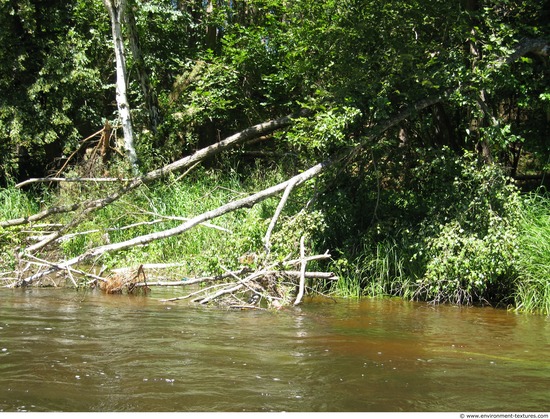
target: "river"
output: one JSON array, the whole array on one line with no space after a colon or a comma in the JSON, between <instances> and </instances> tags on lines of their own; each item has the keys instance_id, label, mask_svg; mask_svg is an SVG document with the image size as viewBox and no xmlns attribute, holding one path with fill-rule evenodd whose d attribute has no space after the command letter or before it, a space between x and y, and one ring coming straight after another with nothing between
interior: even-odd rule
<instances>
[{"instance_id":1,"label":"river","mask_svg":"<svg viewBox=\"0 0 550 419\"><path fill-rule=\"evenodd\" d=\"M441 306L390 299L382 300L306 300L302 305L278 311L231 311L193 306L183 301L167 303L161 299L183 294L181 290L156 288L149 296L107 295L94 291L78 292L66 289L0 289L0 412L27 411L190 411L201 412L224 411L342 411L346 412L377 411L550 411L550 318L542 316L521 314L489 308Z\"/></svg>"}]
</instances>

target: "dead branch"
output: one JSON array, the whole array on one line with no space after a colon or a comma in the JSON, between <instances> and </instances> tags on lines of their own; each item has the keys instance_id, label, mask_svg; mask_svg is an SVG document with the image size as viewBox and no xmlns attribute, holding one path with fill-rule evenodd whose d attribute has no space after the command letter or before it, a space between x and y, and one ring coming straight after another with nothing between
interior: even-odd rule
<instances>
[{"instance_id":1,"label":"dead branch","mask_svg":"<svg viewBox=\"0 0 550 419\"><path fill-rule=\"evenodd\" d=\"M211 295L209 295L203 298L203 297L193 300L193 302L197 302L197 301L201 304L205 304L215 299L227 294L231 294L239 290L244 287L243 283L238 283L226 288L225 288Z\"/></svg>"},{"instance_id":2,"label":"dead branch","mask_svg":"<svg viewBox=\"0 0 550 419\"><path fill-rule=\"evenodd\" d=\"M292 182L298 185L316 176L324 170L328 163L321 163L287 181L271 187L245 198L234 201L212 210L199 215L178 226L171 229L139 236L132 239L117 243L110 244L93 248L82 254L58 265L57 268L52 267L50 270L33 275L25 279L21 285L30 285L35 280L45 275L51 274L57 270L62 269L92 259L96 258L108 252L123 250L135 246L144 245L153 241L178 235L205 221L215 218L235 210L245 207L250 207L278 193L286 188L288 184Z\"/></svg>"},{"instance_id":3,"label":"dead branch","mask_svg":"<svg viewBox=\"0 0 550 419\"><path fill-rule=\"evenodd\" d=\"M331 257L327 250L324 254L308 256L303 258L288 260L286 260L280 263L280 264L284 266L301 264L302 262L303 261L310 262L310 261L327 259Z\"/></svg>"},{"instance_id":4,"label":"dead branch","mask_svg":"<svg viewBox=\"0 0 550 419\"><path fill-rule=\"evenodd\" d=\"M113 178L81 177L68 178L58 177L44 177L42 178L31 178L19 183L15 185L16 188L20 188L26 185L34 183L54 182L59 183L63 182L72 183L82 183L91 182L95 183L110 182L127 182L132 179L126 178Z\"/></svg>"},{"instance_id":5,"label":"dead branch","mask_svg":"<svg viewBox=\"0 0 550 419\"><path fill-rule=\"evenodd\" d=\"M143 264L141 265L144 270L155 269L159 270L160 269L167 269L177 267L185 266L185 263L152 263L150 264ZM126 267L120 267L122 268L117 268L112 270L112 272L123 272L127 271L132 268Z\"/></svg>"},{"instance_id":6,"label":"dead branch","mask_svg":"<svg viewBox=\"0 0 550 419\"><path fill-rule=\"evenodd\" d=\"M58 170L57 174L62 173L66 167L72 159L83 147L85 143L93 138L98 135L103 135L105 131L105 127L100 130L81 141L79 146L66 160L62 167Z\"/></svg>"},{"instance_id":7,"label":"dead branch","mask_svg":"<svg viewBox=\"0 0 550 419\"><path fill-rule=\"evenodd\" d=\"M208 291L212 289L218 288L228 285L224 283L225 284L216 284L206 288L201 289L197 291L191 293L184 296L176 297L168 299L163 299L160 301L165 302L170 302L187 299L195 296L201 294L203 294Z\"/></svg>"},{"instance_id":8,"label":"dead branch","mask_svg":"<svg viewBox=\"0 0 550 419\"><path fill-rule=\"evenodd\" d=\"M84 271L68 267L61 268L59 264L54 263L37 257L33 255L26 255L26 258L31 259L27 261L28 263L38 265L42 267L46 266L50 268L55 268L57 271L62 269L67 271L67 274L73 283L74 287L79 287L78 286L73 276L73 273L80 275L80 276L92 278L95 281L106 282L107 279L89 272ZM25 260L21 260L22 262Z\"/></svg>"},{"instance_id":9,"label":"dead branch","mask_svg":"<svg viewBox=\"0 0 550 419\"><path fill-rule=\"evenodd\" d=\"M246 283L264 275L263 271L259 272L254 272L242 279L238 277L236 273L231 271L227 271L224 278L233 277L237 279L238 283L230 283L216 284L192 293L182 297L178 297L161 301L173 301L190 298L192 296L204 294L192 301L196 302L199 301L202 305L221 296L232 293L246 286ZM214 289L221 287L226 287L210 295L204 296L205 292ZM186 281L186 285L191 283L190 281Z\"/></svg>"},{"instance_id":10,"label":"dead branch","mask_svg":"<svg viewBox=\"0 0 550 419\"><path fill-rule=\"evenodd\" d=\"M170 302L187 299L194 297L192 301L203 305L216 301L230 308L260 308L259 302L262 298L267 300L268 304L277 309L282 307L289 298L285 297L296 288L296 282L289 278L297 278L299 282L299 291L294 304L299 304L305 292L305 278L312 278L326 280L338 280L337 276L330 272L309 272L305 270L307 260L316 260L330 257L326 254L305 257L305 236L301 240L300 260L301 266L301 271L276 269L282 262L274 262L267 268L251 272L247 268L236 271L226 270L223 279L234 278L236 282L226 282L209 286L182 296L160 300L166 302ZM162 282L149 282L148 286L186 286L210 280L213 278L202 278L189 280ZM296 262L292 260L284 263L288 265ZM215 279L222 279L221 275ZM140 287L143 284L135 284Z\"/></svg>"},{"instance_id":11,"label":"dead branch","mask_svg":"<svg viewBox=\"0 0 550 419\"><path fill-rule=\"evenodd\" d=\"M211 282L229 277L227 274L224 278L218 277L202 277L189 279L187 278L176 281L156 281L144 283L136 283L137 287L143 286L174 287L188 286L206 282ZM340 279L333 272L318 272L312 271L310 272L306 271L303 276L307 279L315 279L333 281ZM301 271L283 270L265 270L264 272L266 276L272 275L301 278Z\"/></svg>"},{"instance_id":12,"label":"dead branch","mask_svg":"<svg viewBox=\"0 0 550 419\"><path fill-rule=\"evenodd\" d=\"M125 226L102 229L96 229L68 234L60 237L55 241L62 242L78 236L101 232L105 232L106 233L114 231L121 231L129 229L146 225L153 225L165 222L172 221L188 221L189 217L161 216L162 219L153 220L130 224ZM232 233L231 231L222 227L209 223L199 223L200 226L216 229L223 232ZM36 239L40 240L44 236L38 237L37 235Z\"/></svg>"},{"instance_id":13,"label":"dead branch","mask_svg":"<svg viewBox=\"0 0 550 419\"><path fill-rule=\"evenodd\" d=\"M78 210L83 210L83 217L79 217L78 221L83 218L91 212L102 208L114 202L124 195L143 185L154 181L164 177L171 173L191 167L204 160L230 148L256 137L269 133L286 126L290 125L294 117L303 116L309 112L305 110L294 115L294 114L255 125L246 129L212 145L199 150L191 155L176 161L163 167L152 171L144 175L134 178L123 187L106 197L99 199L91 200L67 206L62 206L54 208L50 208L28 217L24 217L0 222L0 227L7 227L19 225L40 220L55 214L71 212ZM52 236L47 243L45 241L40 247L58 238L60 236ZM71 228L79 223L74 222L69 224ZM103 131L100 130L96 135Z\"/></svg>"},{"instance_id":14,"label":"dead branch","mask_svg":"<svg viewBox=\"0 0 550 419\"><path fill-rule=\"evenodd\" d=\"M258 307L254 305L248 305L244 304L246 305L230 305L229 308L234 309L239 309L243 310L248 309L261 310L265 310L264 308Z\"/></svg>"},{"instance_id":15,"label":"dead branch","mask_svg":"<svg viewBox=\"0 0 550 419\"><path fill-rule=\"evenodd\" d=\"M55 214L67 213L68 212L75 211L81 207L81 203L76 203L71 205L65 206L52 207L30 216L15 219L7 220L0 222L0 227L5 228L30 223L44 219Z\"/></svg>"},{"instance_id":16,"label":"dead branch","mask_svg":"<svg viewBox=\"0 0 550 419\"><path fill-rule=\"evenodd\" d=\"M164 215L153 212L145 211L141 210L140 212L143 214L150 215L160 218L162 220L155 220L155 222L170 221L189 221L190 219L189 217L171 216ZM232 231L223 227L208 223L200 223L199 225L215 229L232 234Z\"/></svg>"},{"instance_id":17,"label":"dead branch","mask_svg":"<svg viewBox=\"0 0 550 419\"><path fill-rule=\"evenodd\" d=\"M292 190L296 184L295 182L290 182L285 189L282 197L271 220L268 228L264 237L264 243L265 249L267 254L269 254L270 248L270 241L271 235L276 223L285 204Z\"/></svg>"},{"instance_id":18,"label":"dead branch","mask_svg":"<svg viewBox=\"0 0 550 419\"><path fill-rule=\"evenodd\" d=\"M30 253L40 249L60 237L64 232L80 223L88 214L117 200L125 194L144 184L160 178L174 171L193 166L205 158L218 153L234 145L290 124L293 116L288 116L283 118L254 126L225 139L216 144L200 150L190 156L179 160L160 169L155 170L133 180L124 187L104 198L64 207L53 207L32 216L0 222L0 227L7 227L37 221L49 215L82 209L82 212L69 223L59 230L47 236L41 241L27 248L26 252ZM254 196L229 204L190 220L178 228L146 236L139 237L129 241L112 245L112 247L100 247L67 262L73 264L94 257L111 250L119 250L130 246L144 244L150 241L178 234L194 226L199 218L210 219L245 206L250 206L269 196L273 195L286 188L293 182L293 178ZM420 101L401 113L375 128L369 137L374 137L380 135L386 130L406 119L416 112L439 102L442 98L436 97ZM314 172L310 177L315 176L327 166L358 151L365 145L361 144L336 159L318 164L304 173Z\"/></svg>"}]
</instances>

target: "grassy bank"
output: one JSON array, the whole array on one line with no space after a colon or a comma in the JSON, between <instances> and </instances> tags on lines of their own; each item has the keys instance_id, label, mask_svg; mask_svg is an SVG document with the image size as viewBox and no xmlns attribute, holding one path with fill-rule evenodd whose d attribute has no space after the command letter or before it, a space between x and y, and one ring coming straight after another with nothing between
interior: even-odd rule
<instances>
[{"instance_id":1,"label":"grassy bank","mask_svg":"<svg viewBox=\"0 0 550 419\"><path fill-rule=\"evenodd\" d=\"M43 254L44 258L71 259L94 247L128 240L138 236L166 230L177 226L189 219L227 203L261 190L286 179L287 174L278 165L272 165L269 170L251 168L243 175L234 170L228 171L197 169L183 178L175 176L132 192L106 207L95 212L66 237L58 248L61 255ZM108 268L132 266L149 263L177 263L183 265L177 270L186 275L219 274L225 269L235 269L242 265L242 256L263 251L264 245L262 240L280 199L276 196L265 200L252 207L234 211L197 226L182 234L151 242L146 246L136 246L127 250L105 254L94 264ZM279 219L276 230L271 238L271 258L276 259L280 255L297 254L300 235L317 227L313 220L315 215L301 213L297 218L292 215L296 208L302 204L299 191L288 202ZM25 193L14 188L2 190L1 221L36 213L40 207L37 203L40 199L37 194ZM38 236L45 231L26 226L2 230L0 239L3 269L14 269L14 244L29 246L37 241L30 236ZM108 190L117 186L71 183L62 185L52 194L51 205L60 206L106 195ZM47 223L65 224L71 221L74 213L58 215L48 219Z\"/></svg>"},{"instance_id":2,"label":"grassy bank","mask_svg":"<svg viewBox=\"0 0 550 419\"><path fill-rule=\"evenodd\" d=\"M199 169L181 179L176 177L139 189L96 213L94 218L79 226L80 231L94 231L89 234L82 234L64 242L62 247L66 257L74 257L95 246L128 240L136 236L165 230L178 226L188 219L244 196L265 186L267 179L259 172L250 173L245 179L234 172L224 173L213 170ZM102 263L109 267L138 265L144 263L182 263L182 271L189 275L218 273L221 266L234 269L240 256L259 248L267 217L274 211L277 201L269 199L249 209L235 211L198 226L182 234L155 241L144 247L137 247L103 256ZM277 178L275 169L271 181Z\"/></svg>"},{"instance_id":3,"label":"grassy bank","mask_svg":"<svg viewBox=\"0 0 550 419\"><path fill-rule=\"evenodd\" d=\"M409 218L404 214L398 227L381 235L380 225L389 225L384 219L371 228L378 231L359 235L353 252L330 248L335 260L321 268L335 271L342 278L325 291L339 296L362 297L400 296L404 298L461 304L484 303L535 313L550 314L550 196L541 192L523 196L503 183L498 189L497 198L482 200L488 190L478 185L460 193L461 199L455 199L456 209L449 206L450 198L445 201L445 214L436 208L426 214L431 218L407 226L403 221ZM61 258L70 258L81 254L90 248L177 226L185 220L280 181L287 175L281 167L273 166L270 171L251 169L246 176L234 172L200 169L181 179L176 177L135 191L96 213L93 217L79 225L78 230L60 246ZM243 255L263 252L262 239L280 199L275 197L249 208L235 211L199 226L183 234L115 253L106 254L96 263L110 268L143 264L176 262L183 264L177 275L215 274L241 266ZM313 190L306 187L295 192L283 211L272 240L271 257L275 259L297 254L299 238L305 233L309 236L309 252L325 252L325 214L321 211L300 212ZM37 211L44 196L8 188L0 191L1 219L7 219L28 215ZM28 228L0 230L0 252L2 272L14 268L14 248L30 244ZM71 202L79 197L104 194L106 188L72 184L47 196L48 201L58 204ZM71 218L67 215L58 215L51 223L65 223ZM493 186L500 180L491 176L482 180ZM466 174L462 172L461 183L465 182Z\"/></svg>"}]
</instances>

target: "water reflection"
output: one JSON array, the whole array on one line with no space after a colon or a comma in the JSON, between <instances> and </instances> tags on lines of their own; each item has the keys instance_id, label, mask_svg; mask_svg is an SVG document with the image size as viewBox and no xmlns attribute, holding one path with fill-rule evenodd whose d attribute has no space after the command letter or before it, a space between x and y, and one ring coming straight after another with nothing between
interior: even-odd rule
<instances>
[{"instance_id":1,"label":"water reflection","mask_svg":"<svg viewBox=\"0 0 550 419\"><path fill-rule=\"evenodd\" d=\"M550 343L549 318L521 315L493 309L442 307L391 300L339 301L313 300L299 307L277 312L231 311L191 307L182 302L162 303L160 299L173 296L174 290L155 290L149 298L52 290L0 290L0 411L28 410L35 411L427 411L550 410L547 392L550 382L550 367L547 355Z\"/></svg>"}]
</instances>

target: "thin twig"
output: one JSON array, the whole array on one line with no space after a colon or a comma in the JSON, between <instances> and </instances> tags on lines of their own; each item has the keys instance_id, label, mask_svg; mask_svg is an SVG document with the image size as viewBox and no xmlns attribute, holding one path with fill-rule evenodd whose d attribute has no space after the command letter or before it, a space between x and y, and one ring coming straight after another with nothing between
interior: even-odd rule
<instances>
[{"instance_id":1,"label":"thin twig","mask_svg":"<svg viewBox=\"0 0 550 419\"><path fill-rule=\"evenodd\" d=\"M37 257L33 255L26 255L26 258L34 259L31 261L27 261L28 263L39 264L43 266L48 266L57 268L57 270L66 270L72 281L75 286L78 287L74 279L71 275L71 272L98 280L105 282L108 280L100 276L89 273L81 270L75 269L69 266L65 267L61 267L57 264Z\"/></svg>"},{"instance_id":2,"label":"thin twig","mask_svg":"<svg viewBox=\"0 0 550 419\"><path fill-rule=\"evenodd\" d=\"M92 182L96 183L109 182L126 182L132 180L128 178L101 178L77 177L73 178L53 177L44 177L42 178L31 178L19 183L15 185L16 188L20 188L26 185L34 183L52 182L61 183L59 182L75 183L79 183Z\"/></svg>"}]
</instances>

